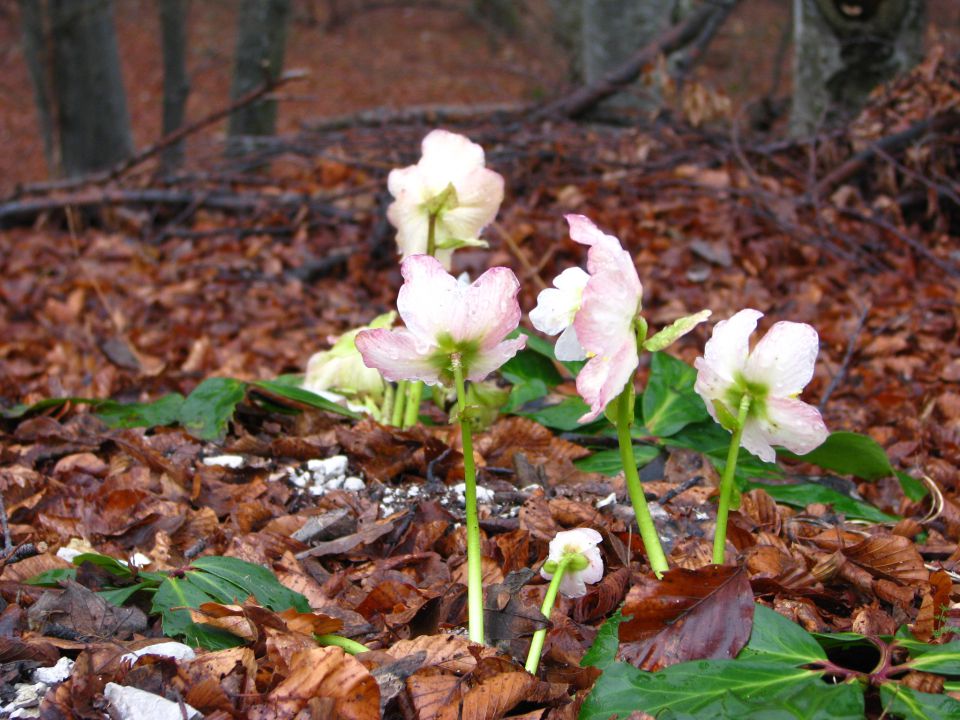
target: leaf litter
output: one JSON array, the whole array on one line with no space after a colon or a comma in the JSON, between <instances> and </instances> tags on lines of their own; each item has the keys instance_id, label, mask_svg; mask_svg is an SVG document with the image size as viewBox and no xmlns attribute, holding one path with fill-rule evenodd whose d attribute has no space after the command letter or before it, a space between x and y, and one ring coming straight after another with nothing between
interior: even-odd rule
<instances>
[{"instance_id":1,"label":"leaf litter","mask_svg":"<svg viewBox=\"0 0 960 720\"><path fill-rule=\"evenodd\" d=\"M960 422L956 233L958 207L945 201L923 213L896 205L898 194L917 192L917 174L943 178L955 170L956 152L900 155L909 172L880 160L850 177L835 173L844 156L882 138L903 113L915 120L949 106L956 66L933 54L908 84L895 85L817 156L820 200L810 202L806 148L737 152L726 139L681 126L651 131L566 125L470 128L513 189L488 252L463 252L460 268L474 274L495 263L516 266L524 284L522 307L532 307L536 279L582 259L558 221L562 212L586 212L621 237L634 255L652 322L663 325L699 308L757 307L817 326L824 356L807 396L821 399L828 426L867 435L852 469L827 456L813 466L788 462L784 472L745 461L748 485L731 520L728 566L709 567L716 454L704 419L645 394L639 417L672 441L638 437L635 449L673 568L659 584L647 570L617 466L581 464L613 447L600 427L578 427L569 374L550 374L476 440L489 648L472 645L461 633L466 613L462 454L440 408L408 431L344 417L270 380L303 370L307 357L333 336L390 309L399 280L390 234L379 226L369 159L389 168L409 162L423 128L337 131L340 173L276 178L276 192L356 189L368 199L340 204L348 214L340 226L294 217L198 209L190 219L199 239L166 227L162 209L138 238L96 216L71 239L53 213L31 227L10 228L1 248L0 397L4 397L0 474L11 539L0 577L1 698L7 709L38 670L70 657L69 676L32 699L42 717L94 717L118 688L139 689L216 718L600 718L649 700L643 709L734 716L743 693L706 693L698 703L663 705L650 677L682 694L692 683L762 692L770 703L799 704L811 717L956 712L957 667ZM547 586L534 574L557 530L591 526L602 532L607 575L581 599L559 599L549 620L538 613ZM304 602L300 609L255 592L238 576L200 579L208 555L253 562ZM129 662L120 659L163 638L172 614L208 644L191 660L144 654ZM81 537L93 552L128 564L66 563L56 552ZM533 631L549 626L540 675L526 674L521 662ZM646 369L654 388L683 388L683 370L665 363ZM332 632L363 642L370 651L356 657L313 638ZM700 329L676 347L679 360L692 361L706 337ZM207 582L204 602L191 602L189 583ZM772 629L784 637L784 648L764 644ZM129 563L137 552L150 559L143 571ZM925 82L937 107L912 89ZM27 583L43 573L57 579L42 586ZM165 602L161 583L181 594ZM102 593L129 593L118 605ZM264 232L290 222L289 234Z\"/></svg>"}]
</instances>

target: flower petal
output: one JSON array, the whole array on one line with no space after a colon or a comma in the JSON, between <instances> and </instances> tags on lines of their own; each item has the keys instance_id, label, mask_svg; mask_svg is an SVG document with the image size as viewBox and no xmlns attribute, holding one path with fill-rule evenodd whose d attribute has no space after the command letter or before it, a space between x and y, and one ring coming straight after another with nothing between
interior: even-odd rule
<instances>
[{"instance_id":1,"label":"flower petal","mask_svg":"<svg viewBox=\"0 0 960 720\"><path fill-rule=\"evenodd\" d=\"M578 392L592 409L579 418L580 424L592 421L602 413L605 408L624 388L631 379L639 361L635 339L631 337L619 348L609 355L598 355L589 360L579 373L576 383Z\"/></svg>"},{"instance_id":2,"label":"flower petal","mask_svg":"<svg viewBox=\"0 0 960 720\"><path fill-rule=\"evenodd\" d=\"M457 207L441 213L441 223L453 239L474 240L483 228L495 218L504 197L504 180L501 175L489 169L479 168L469 173L454 183L457 196Z\"/></svg>"},{"instance_id":3,"label":"flower petal","mask_svg":"<svg viewBox=\"0 0 960 720\"><path fill-rule=\"evenodd\" d=\"M796 454L803 455L812 451L824 442L829 434L818 408L796 399L771 397L767 399L765 417L758 417L756 421L768 442L772 445L779 445Z\"/></svg>"},{"instance_id":4,"label":"flower petal","mask_svg":"<svg viewBox=\"0 0 960 720\"><path fill-rule=\"evenodd\" d=\"M629 340L635 347L636 341L633 323L639 308L639 296L629 279L617 272L608 272L591 276L583 292L581 307L575 316L574 323L579 341L588 353L599 355L611 355L614 349L622 346Z\"/></svg>"},{"instance_id":5,"label":"flower petal","mask_svg":"<svg viewBox=\"0 0 960 720\"><path fill-rule=\"evenodd\" d=\"M583 291L589 279L589 275L579 267L571 267L559 274L553 281L554 287L545 289L539 293L536 307L530 312L529 317L535 328L549 335L555 335L571 325L575 316L581 305Z\"/></svg>"},{"instance_id":6,"label":"flower petal","mask_svg":"<svg viewBox=\"0 0 960 720\"><path fill-rule=\"evenodd\" d=\"M587 359L587 354L580 343L574 325L569 325L561 334L556 343L554 349L554 354L557 360L566 362L575 361L581 361Z\"/></svg>"},{"instance_id":7,"label":"flower petal","mask_svg":"<svg viewBox=\"0 0 960 720\"><path fill-rule=\"evenodd\" d=\"M450 332L450 321L458 311L462 311L462 291L458 286L457 280L446 271L438 260L426 255L413 255L402 261L401 270L404 282L399 291L397 303L398 311L407 328L421 344L437 345L437 336Z\"/></svg>"},{"instance_id":8,"label":"flower petal","mask_svg":"<svg viewBox=\"0 0 960 720\"><path fill-rule=\"evenodd\" d=\"M808 324L784 321L774 324L751 352L744 369L744 376L754 382L762 383L769 388L771 396L785 398L799 394L812 378L817 355L819 351L819 338L816 330Z\"/></svg>"},{"instance_id":9,"label":"flower petal","mask_svg":"<svg viewBox=\"0 0 960 720\"><path fill-rule=\"evenodd\" d=\"M700 357L695 360L694 365L697 370L697 376L694 387L695 392L702 398L709 413L714 420L719 422L713 400L724 400L727 392L731 385L731 380L715 372L712 366L704 358Z\"/></svg>"},{"instance_id":10,"label":"flower petal","mask_svg":"<svg viewBox=\"0 0 960 720\"><path fill-rule=\"evenodd\" d=\"M729 385L734 381L736 375L743 371L749 352L749 339L759 319L764 314L752 309L743 309L727 320L717 323L704 349L703 364L708 365L713 374ZM700 358L695 367L701 368Z\"/></svg>"},{"instance_id":11,"label":"flower petal","mask_svg":"<svg viewBox=\"0 0 960 720\"><path fill-rule=\"evenodd\" d=\"M404 330L392 331L384 329L362 330L356 337L356 345L367 367L379 370L385 378L392 381L407 380L420 380L428 384L440 384L439 369L432 361L428 348L423 348L412 334Z\"/></svg>"},{"instance_id":12,"label":"flower petal","mask_svg":"<svg viewBox=\"0 0 960 720\"><path fill-rule=\"evenodd\" d=\"M404 259L412 255L426 253L429 221L429 217L425 209L407 193L402 193L399 198L389 205L387 209L387 217L389 221L397 230L397 242L399 252Z\"/></svg>"},{"instance_id":13,"label":"flower petal","mask_svg":"<svg viewBox=\"0 0 960 720\"><path fill-rule=\"evenodd\" d=\"M480 382L514 356L526 345L526 335L521 337L504 341L490 349L480 351L473 357L467 370L467 379L476 382Z\"/></svg>"},{"instance_id":14,"label":"flower petal","mask_svg":"<svg viewBox=\"0 0 960 720\"><path fill-rule=\"evenodd\" d=\"M485 159L483 148L462 135L437 128L426 135L421 144L422 156L417 166L423 174L434 195L441 192L452 182L456 185L457 181L476 169L484 167Z\"/></svg>"},{"instance_id":15,"label":"flower petal","mask_svg":"<svg viewBox=\"0 0 960 720\"><path fill-rule=\"evenodd\" d=\"M478 341L482 350L488 350L496 346L511 332L517 328L522 313L517 298L520 287L519 282L512 270L505 267L495 267L489 269L468 287L462 290L462 300L446 320L446 324L452 338L457 341Z\"/></svg>"}]
</instances>

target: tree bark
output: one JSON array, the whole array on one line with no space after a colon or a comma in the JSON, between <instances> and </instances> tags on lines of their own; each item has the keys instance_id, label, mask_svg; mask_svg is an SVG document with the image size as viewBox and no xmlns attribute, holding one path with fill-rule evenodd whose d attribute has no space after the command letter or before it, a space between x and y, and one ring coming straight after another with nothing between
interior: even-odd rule
<instances>
[{"instance_id":1,"label":"tree bark","mask_svg":"<svg viewBox=\"0 0 960 720\"><path fill-rule=\"evenodd\" d=\"M795 136L809 135L825 124L835 124L860 111L872 89L916 64L921 59L926 0L794 0L794 85L790 132Z\"/></svg>"},{"instance_id":2,"label":"tree bark","mask_svg":"<svg viewBox=\"0 0 960 720\"><path fill-rule=\"evenodd\" d=\"M33 84L47 160L52 174L74 177L112 166L133 154L133 144L113 20L113 0L21 0L25 53Z\"/></svg>"},{"instance_id":3,"label":"tree bark","mask_svg":"<svg viewBox=\"0 0 960 720\"><path fill-rule=\"evenodd\" d=\"M689 0L580 0L581 42L583 80L588 84L595 83L620 66L640 48L648 45L689 12ZM631 93L622 93L606 101L606 105L648 110L656 109L660 104L660 93L655 83Z\"/></svg>"},{"instance_id":4,"label":"tree bark","mask_svg":"<svg viewBox=\"0 0 960 720\"><path fill-rule=\"evenodd\" d=\"M240 8L233 80L231 90L231 99L236 99L262 85L268 78L275 79L282 73L287 29L291 5L290 0L242 0ZM241 135L271 135L275 132L277 108L275 100L264 100L238 111L231 116L228 133L230 138L228 149L232 152L242 151L242 144L238 142Z\"/></svg>"},{"instance_id":5,"label":"tree bark","mask_svg":"<svg viewBox=\"0 0 960 720\"><path fill-rule=\"evenodd\" d=\"M187 0L159 0L159 11L161 28L164 81L162 119L164 136L170 135L181 127L184 120L187 100L190 88L186 64L187 33L186 28ZM169 171L179 168L183 162L184 146L182 140L165 149L161 157L161 163L164 170Z\"/></svg>"}]
</instances>

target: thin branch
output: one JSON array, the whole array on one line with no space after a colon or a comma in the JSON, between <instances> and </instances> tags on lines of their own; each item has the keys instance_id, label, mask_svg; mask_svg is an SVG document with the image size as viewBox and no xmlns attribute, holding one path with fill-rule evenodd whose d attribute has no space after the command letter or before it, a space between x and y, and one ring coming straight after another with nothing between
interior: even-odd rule
<instances>
[{"instance_id":1,"label":"thin branch","mask_svg":"<svg viewBox=\"0 0 960 720\"><path fill-rule=\"evenodd\" d=\"M872 306L868 303L863 308L859 316L855 327L848 339L846 351L840 366L827 387L818 405L819 409L822 411L835 390L846 377L857 343Z\"/></svg>"}]
</instances>

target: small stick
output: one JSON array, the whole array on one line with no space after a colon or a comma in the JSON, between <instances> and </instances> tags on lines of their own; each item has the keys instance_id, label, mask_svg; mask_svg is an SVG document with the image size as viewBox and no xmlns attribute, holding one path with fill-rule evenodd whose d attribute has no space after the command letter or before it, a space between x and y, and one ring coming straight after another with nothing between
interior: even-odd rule
<instances>
[{"instance_id":1,"label":"small stick","mask_svg":"<svg viewBox=\"0 0 960 720\"><path fill-rule=\"evenodd\" d=\"M837 373L833 376L817 407L822 411L832 394L846 376L858 339L864 326L872 305L868 304L862 310L859 317L853 332L849 338L845 354Z\"/></svg>"}]
</instances>

